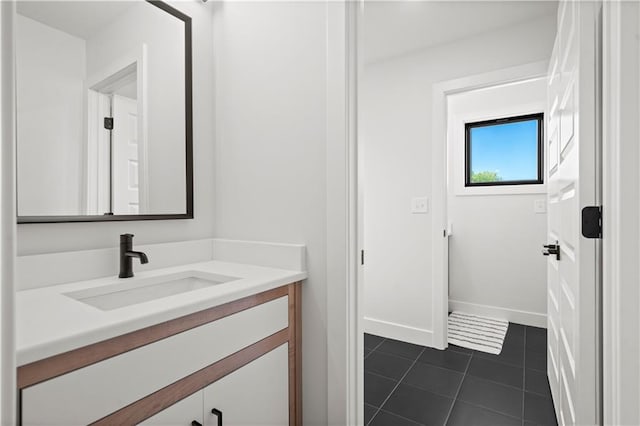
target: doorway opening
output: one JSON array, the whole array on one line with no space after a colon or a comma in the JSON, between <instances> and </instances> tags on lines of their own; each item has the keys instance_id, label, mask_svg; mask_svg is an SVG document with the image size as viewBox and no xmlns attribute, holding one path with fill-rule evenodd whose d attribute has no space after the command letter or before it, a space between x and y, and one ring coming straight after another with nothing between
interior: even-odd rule
<instances>
[{"instance_id":1,"label":"doorway opening","mask_svg":"<svg viewBox=\"0 0 640 426\"><path fill-rule=\"evenodd\" d=\"M551 420L569 424L592 424L599 418L599 336L598 243L579 233L582 208L599 203L598 170L600 112L597 105L599 87L598 22L599 5L560 1L549 30L539 33L534 42L548 41L530 61L522 61L535 40L515 44L513 55L505 54L513 45L498 48L498 38L491 40L492 49L484 49L480 34L470 40L426 47L387 57L375 57L365 64L359 84L359 138L363 138L364 231L363 304L365 421L383 416L388 425L395 414L419 423L446 423L453 417L463 384L448 394L445 388L427 389L430 367L449 369L465 384L467 373L479 380L497 381L480 376L483 369L469 360L487 364L487 358L448 345L447 323L449 310L466 310L471 314L501 318L519 325L520 336L505 338L521 340L522 365L505 364L504 371L515 369L516 382L500 384L520 389L521 421L546 422L542 419L526 418L537 396L547 397L549 410L540 410ZM535 175L502 177L509 164L478 171L485 183L509 180L523 185L474 185L466 135L476 124L542 114L543 139L532 142ZM423 400L434 393L454 401L440 418L429 420L419 406L401 412L401 401ZM537 379L549 384L538 392L526 387ZM487 108L489 93L502 102L502 107ZM365 8L366 31L388 27L370 23ZM377 9L387 22L393 7ZM393 359L401 372L396 378L389 369ZM471 71L476 64L494 61L491 66ZM516 94L519 89L531 91L535 98ZM516 37L523 25L507 29ZM528 366L525 357L531 345L538 349L530 353ZM483 108L463 112L475 102ZM365 34L365 42L375 40L375 34ZM386 395L380 402L366 395ZM411 17L419 16L419 8L413 8Z\"/></svg>"},{"instance_id":2,"label":"doorway opening","mask_svg":"<svg viewBox=\"0 0 640 426\"><path fill-rule=\"evenodd\" d=\"M87 98L88 103L87 140L87 214L139 214L146 212L147 198L147 171L146 160L147 156L146 135L144 120L144 84L139 61L134 61L103 78L89 87Z\"/></svg>"},{"instance_id":3,"label":"doorway opening","mask_svg":"<svg viewBox=\"0 0 640 426\"><path fill-rule=\"evenodd\" d=\"M448 311L465 318L450 321L448 341L477 350L486 345L493 346L500 353L504 334L494 328L484 329L480 323L495 320L494 327L501 321L518 324L546 328L546 259L539 253L547 238L546 189L546 171L543 147L547 79L539 76L518 81L502 82L478 89L460 91L446 96L447 144L448 159L446 176L448 264Z\"/></svg>"}]
</instances>

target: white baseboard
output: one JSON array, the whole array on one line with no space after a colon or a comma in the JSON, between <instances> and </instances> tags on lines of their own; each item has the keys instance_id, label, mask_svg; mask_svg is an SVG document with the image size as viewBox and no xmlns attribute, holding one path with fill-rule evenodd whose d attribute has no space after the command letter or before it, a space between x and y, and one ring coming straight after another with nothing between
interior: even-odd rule
<instances>
[{"instance_id":1,"label":"white baseboard","mask_svg":"<svg viewBox=\"0 0 640 426\"><path fill-rule=\"evenodd\" d=\"M466 313L485 316L502 319L519 324L543 328L547 327L547 314L517 310L500 307L485 305L471 303L453 300L449 300L449 311L460 311Z\"/></svg>"},{"instance_id":2,"label":"white baseboard","mask_svg":"<svg viewBox=\"0 0 640 426\"><path fill-rule=\"evenodd\" d=\"M373 334L379 336L425 346L431 347L433 339L433 332L430 330L423 329L385 321L364 317L363 322L363 329L365 333Z\"/></svg>"}]
</instances>

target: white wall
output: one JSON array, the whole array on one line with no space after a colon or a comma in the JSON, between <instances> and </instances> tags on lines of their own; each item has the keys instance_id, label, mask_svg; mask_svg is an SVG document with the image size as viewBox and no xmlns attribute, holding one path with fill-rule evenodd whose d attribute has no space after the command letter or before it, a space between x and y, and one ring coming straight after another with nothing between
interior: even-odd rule
<instances>
[{"instance_id":1,"label":"white wall","mask_svg":"<svg viewBox=\"0 0 640 426\"><path fill-rule=\"evenodd\" d=\"M195 218L191 220L113 222L109 223L95 223L23 224L18 226L18 251L19 255L64 251L114 247L118 245L118 235L127 231L136 235L135 244L145 244L206 238L213 237L214 217L214 172L212 166L214 155L214 128L213 123L214 109L213 72L213 34L212 17L213 2L204 4L198 0L169 2L177 8L193 18L193 84L195 89L193 94L194 166L194 196Z\"/></svg>"},{"instance_id":2,"label":"white wall","mask_svg":"<svg viewBox=\"0 0 640 426\"><path fill-rule=\"evenodd\" d=\"M108 26L87 39L87 74L89 85L95 84L128 64L125 59L138 56L144 43L146 47L146 74L144 78L147 88L146 110L147 116L146 136L148 140L146 165L148 172L148 210L140 213L165 214L186 213L185 148L185 94L184 85L175 83L184 81L185 72L184 57L184 23L163 10L144 2L128 9ZM211 55L210 51L199 52L194 50L194 56ZM193 91L201 90L196 86Z\"/></svg>"},{"instance_id":3,"label":"white wall","mask_svg":"<svg viewBox=\"0 0 640 426\"><path fill-rule=\"evenodd\" d=\"M18 208L20 215L68 215L83 211L82 185L84 153L84 82L86 71L85 41L21 15L17 15L17 89L18 93L17 112L17 128L20 139L18 150L18 178L20 193Z\"/></svg>"},{"instance_id":4,"label":"white wall","mask_svg":"<svg viewBox=\"0 0 640 426\"><path fill-rule=\"evenodd\" d=\"M546 203L546 188L542 185L471 188L464 188L465 123L490 119L544 112L546 101L546 78L452 95L448 97L449 145L449 196L448 217L454 231L449 239L449 309L503 318L518 323L546 327L546 258L541 255L542 245L546 244L547 214L534 212L534 202L539 199ZM526 193L533 190L539 193Z\"/></svg>"},{"instance_id":5,"label":"white wall","mask_svg":"<svg viewBox=\"0 0 640 426\"><path fill-rule=\"evenodd\" d=\"M637 142L640 138L640 41L635 35L640 29L640 5L636 2L604 2L603 7L603 131L602 139L603 161L603 229L602 326L603 402L603 424L640 424L640 365L637 360L640 349L640 313L638 306L640 295L640 198L640 187L640 147Z\"/></svg>"},{"instance_id":6,"label":"white wall","mask_svg":"<svg viewBox=\"0 0 640 426\"><path fill-rule=\"evenodd\" d=\"M15 183L15 75L14 57L15 25L13 18L15 2L0 2L0 154L0 279L2 284L0 288L0 425L15 425L16 406L16 378L14 294L16 210Z\"/></svg>"},{"instance_id":7,"label":"white wall","mask_svg":"<svg viewBox=\"0 0 640 426\"><path fill-rule=\"evenodd\" d=\"M535 20L411 54L365 65L361 86L362 90L360 135L364 138L365 154L365 246L366 252L364 310L366 331L430 345L432 335L431 234L431 215L411 215L410 210L411 198L415 196L431 196L431 128L433 83L549 59L555 35L555 15Z\"/></svg>"},{"instance_id":8,"label":"white wall","mask_svg":"<svg viewBox=\"0 0 640 426\"><path fill-rule=\"evenodd\" d=\"M301 243L307 246L308 281L303 287L303 412L305 425L327 425L327 255L327 183L326 159L327 135L327 5L322 2L221 2L216 12L216 141L216 237L225 238Z\"/></svg>"}]
</instances>

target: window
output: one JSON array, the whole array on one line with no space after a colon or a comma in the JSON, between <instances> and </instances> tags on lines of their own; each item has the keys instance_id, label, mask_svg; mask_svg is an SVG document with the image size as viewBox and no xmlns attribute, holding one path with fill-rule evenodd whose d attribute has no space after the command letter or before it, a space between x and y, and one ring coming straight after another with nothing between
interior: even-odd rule
<instances>
[{"instance_id":1,"label":"window","mask_svg":"<svg viewBox=\"0 0 640 426\"><path fill-rule=\"evenodd\" d=\"M543 141L543 113L506 118L465 124L465 186L483 186L506 185L543 184L543 157L542 153Z\"/></svg>"}]
</instances>

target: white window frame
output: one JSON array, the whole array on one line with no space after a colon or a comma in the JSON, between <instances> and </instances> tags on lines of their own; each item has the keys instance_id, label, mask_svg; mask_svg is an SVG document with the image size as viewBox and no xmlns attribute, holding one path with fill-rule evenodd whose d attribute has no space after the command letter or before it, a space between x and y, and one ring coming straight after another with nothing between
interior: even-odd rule
<instances>
[{"instance_id":1,"label":"white window frame","mask_svg":"<svg viewBox=\"0 0 640 426\"><path fill-rule=\"evenodd\" d=\"M520 105L508 104L500 108L492 108L487 110L453 114L447 119L447 148L449 152L449 165L451 172L450 188L456 196L514 195L519 194L546 194L547 162L546 150L543 149L543 184L496 185L484 186L465 186L466 155L465 150L465 124L502 118L542 113L546 115L545 104L541 102L524 102ZM474 88L455 92L456 94L469 92L477 89ZM496 83L495 85L482 88L498 87L504 83ZM543 129L543 141L546 136ZM448 114L450 108L447 108Z\"/></svg>"}]
</instances>

